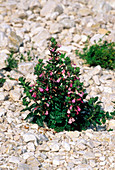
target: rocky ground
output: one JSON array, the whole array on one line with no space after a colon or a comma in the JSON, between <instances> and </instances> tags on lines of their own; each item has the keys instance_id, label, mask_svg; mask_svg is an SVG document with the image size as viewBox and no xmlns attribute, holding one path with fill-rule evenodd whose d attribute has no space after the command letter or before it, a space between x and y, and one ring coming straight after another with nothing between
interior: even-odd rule
<instances>
[{"instance_id":1,"label":"rocky ground","mask_svg":"<svg viewBox=\"0 0 115 170\"><path fill-rule=\"evenodd\" d=\"M99 66L93 68L83 64L83 60L75 55L75 50L83 48L88 39L90 44L92 44L100 39L110 30L110 35L103 38L111 41L115 41L115 0L57 0L53 1L39 0L0 0L0 78L6 78L6 81L2 87L0 87L0 170L43 170L47 169L60 170L115 170L115 120L107 121L106 128L100 127L97 132L91 129L81 132L76 131L74 132L64 132L56 133L52 130L38 127L37 125L33 125L23 120L28 113L26 112L22 113L19 111L23 108L22 103L22 99L23 91L16 80L11 80L6 76L10 75L11 77L16 79L23 75L30 81L34 81L35 77L33 73L35 64L36 64L38 58L48 59L48 53L49 40L53 35L62 45L60 49L62 52L66 52L69 57L80 67L80 80L84 82L84 86L89 94L87 98L98 96L103 103L102 105L105 111L113 112L113 104L112 102L115 98L115 72L107 69L103 69ZM18 66L18 73L17 70L5 71L5 61L8 57L8 55L12 49L14 50L16 59L21 54L27 57L26 53L29 49L31 51L32 61L21 62ZM113 131L109 132L106 130L112 127Z\"/></svg>"}]
</instances>

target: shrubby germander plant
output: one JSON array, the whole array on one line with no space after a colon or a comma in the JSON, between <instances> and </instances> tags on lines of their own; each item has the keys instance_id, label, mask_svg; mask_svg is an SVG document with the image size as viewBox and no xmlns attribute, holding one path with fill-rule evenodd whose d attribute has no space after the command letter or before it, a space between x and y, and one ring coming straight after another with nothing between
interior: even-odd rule
<instances>
[{"instance_id":1,"label":"shrubby germander plant","mask_svg":"<svg viewBox=\"0 0 115 170\"><path fill-rule=\"evenodd\" d=\"M105 123L106 118L111 118L108 112L106 113L101 109L100 102L97 102L98 98L91 98L88 102L84 101L87 95L85 92L85 89L83 89L83 83L80 82L79 77L79 69L76 65L72 66L70 58L61 53L57 50L59 46L53 37L51 40L50 54L50 58L45 64L42 59L38 59L38 63L35 67L35 71L34 73L37 77L35 84L28 83L25 78L21 77L19 80L24 89L25 97L23 97L23 103L26 107L22 111L30 110L26 119L31 118L31 123L36 123L40 126L44 126L44 123L46 123L48 127L56 130L57 132L65 130L69 131L72 130L79 130L79 131L87 129L92 123L95 127L97 123L98 124Z\"/></svg>"},{"instance_id":2,"label":"shrubby germander plant","mask_svg":"<svg viewBox=\"0 0 115 170\"><path fill-rule=\"evenodd\" d=\"M95 44L89 47L88 48L87 42L85 48L83 49L83 53L77 51L79 50L76 50L76 55L79 55L81 58L86 60L86 63L90 65L91 66L95 66L99 65L103 68L108 69L113 69L111 70L115 69L115 42L111 42L109 43L106 41L103 42L103 44L101 38L100 40L97 44L95 41Z\"/></svg>"}]
</instances>

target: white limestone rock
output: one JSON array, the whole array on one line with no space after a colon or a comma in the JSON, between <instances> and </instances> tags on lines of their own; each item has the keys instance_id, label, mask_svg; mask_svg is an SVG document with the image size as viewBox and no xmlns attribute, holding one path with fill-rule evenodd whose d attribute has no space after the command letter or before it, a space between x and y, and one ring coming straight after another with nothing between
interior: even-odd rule
<instances>
[{"instance_id":1,"label":"white limestone rock","mask_svg":"<svg viewBox=\"0 0 115 170\"><path fill-rule=\"evenodd\" d=\"M70 147L69 143L62 141L62 145L63 147L66 151L70 151Z\"/></svg>"},{"instance_id":2,"label":"white limestone rock","mask_svg":"<svg viewBox=\"0 0 115 170\"><path fill-rule=\"evenodd\" d=\"M34 69L35 63L31 62L23 62L18 64L18 69L21 73L25 74L25 75L29 73L33 73L34 71Z\"/></svg>"},{"instance_id":3,"label":"white limestone rock","mask_svg":"<svg viewBox=\"0 0 115 170\"><path fill-rule=\"evenodd\" d=\"M99 65L95 67L89 72L93 75L100 75L102 73L102 69L100 65Z\"/></svg>"},{"instance_id":4,"label":"white limestone rock","mask_svg":"<svg viewBox=\"0 0 115 170\"><path fill-rule=\"evenodd\" d=\"M68 29L73 28L71 27L75 27L75 21L73 19L67 18L65 18L61 20L60 23L61 24L63 25L63 28Z\"/></svg>"},{"instance_id":5,"label":"white limestone rock","mask_svg":"<svg viewBox=\"0 0 115 170\"><path fill-rule=\"evenodd\" d=\"M10 164L11 163L15 163L16 164L20 163L20 158L19 157L11 156L9 159Z\"/></svg>"},{"instance_id":6,"label":"white limestone rock","mask_svg":"<svg viewBox=\"0 0 115 170\"><path fill-rule=\"evenodd\" d=\"M53 24L51 24L50 29L50 33L53 34L58 33L62 31L63 27L61 24L55 23Z\"/></svg>"},{"instance_id":7,"label":"white limestone rock","mask_svg":"<svg viewBox=\"0 0 115 170\"><path fill-rule=\"evenodd\" d=\"M0 49L5 49L7 47L8 43L8 38L4 32L0 31Z\"/></svg>"},{"instance_id":8,"label":"white limestone rock","mask_svg":"<svg viewBox=\"0 0 115 170\"><path fill-rule=\"evenodd\" d=\"M31 133L27 133L23 134L23 140L26 142L37 141L37 139L35 135Z\"/></svg>"},{"instance_id":9,"label":"white limestone rock","mask_svg":"<svg viewBox=\"0 0 115 170\"><path fill-rule=\"evenodd\" d=\"M10 98L14 100L15 101L19 101L21 97L21 89L20 88L16 88L16 89L10 91Z\"/></svg>"},{"instance_id":10,"label":"white limestone rock","mask_svg":"<svg viewBox=\"0 0 115 170\"><path fill-rule=\"evenodd\" d=\"M48 0L43 7L40 12L40 15L43 17L47 16L47 15L52 13L55 9L57 4L56 5L56 1L50 0Z\"/></svg>"},{"instance_id":11,"label":"white limestone rock","mask_svg":"<svg viewBox=\"0 0 115 170\"><path fill-rule=\"evenodd\" d=\"M4 101L5 99L5 93L4 92L0 92L0 101Z\"/></svg>"},{"instance_id":12,"label":"white limestone rock","mask_svg":"<svg viewBox=\"0 0 115 170\"><path fill-rule=\"evenodd\" d=\"M28 150L34 152L35 151L35 147L33 143L34 142L30 142L26 144L28 145L27 146Z\"/></svg>"},{"instance_id":13,"label":"white limestone rock","mask_svg":"<svg viewBox=\"0 0 115 170\"><path fill-rule=\"evenodd\" d=\"M95 41L97 44L99 40L103 38L104 34L95 34L90 40L91 45L92 44L95 44Z\"/></svg>"},{"instance_id":14,"label":"white limestone rock","mask_svg":"<svg viewBox=\"0 0 115 170\"><path fill-rule=\"evenodd\" d=\"M6 112L6 109L2 108L0 108L0 117L5 116Z\"/></svg>"},{"instance_id":15,"label":"white limestone rock","mask_svg":"<svg viewBox=\"0 0 115 170\"><path fill-rule=\"evenodd\" d=\"M77 43L79 43L79 42L81 39L81 35L77 34L73 37L73 41Z\"/></svg>"}]
</instances>

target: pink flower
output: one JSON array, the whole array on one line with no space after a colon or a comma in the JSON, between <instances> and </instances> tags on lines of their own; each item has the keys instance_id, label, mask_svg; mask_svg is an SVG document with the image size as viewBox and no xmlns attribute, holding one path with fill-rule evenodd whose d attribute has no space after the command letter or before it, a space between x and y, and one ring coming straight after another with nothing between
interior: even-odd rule
<instances>
[{"instance_id":1,"label":"pink flower","mask_svg":"<svg viewBox=\"0 0 115 170\"><path fill-rule=\"evenodd\" d=\"M69 109L71 110L73 106L71 105Z\"/></svg>"},{"instance_id":2,"label":"pink flower","mask_svg":"<svg viewBox=\"0 0 115 170\"><path fill-rule=\"evenodd\" d=\"M52 76L53 72L50 72L50 76Z\"/></svg>"},{"instance_id":3,"label":"pink flower","mask_svg":"<svg viewBox=\"0 0 115 170\"><path fill-rule=\"evenodd\" d=\"M70 114L70 110L68 109L67 113Z\"/></svg>"},{"instance_id":4,"label":"pink flower","mask_svg":"<svg viewBox=\"0 0 115 170\"><path fill-rule=\"evenodd\" d=\"M57 81L59 83L61 79L60 77Z\"/></svg>"},{"instance_id":5,"label":"pink flower","mask_svg":"<svg viewBox=\"0 0 115 170\"><path fill-rule=\"evenodd\" d=\"M47 107L49 107L49 105L50 104L46 103Z\"/></svg>"},{"instance_id":6,"label":"pink flower","mask_svg":"<svg viewBox=\"0 0 115 170\"><path fill-rule=\"evenodd\" d=\"M45 90L48 91L49 91L48 86L47 86Z\"/></svg>"},{"instance_id":7,"label":"pink flower","mask_svg":"<svg viewBox=\"0 0 115 170\"><path fill-rule=\"evenodd\" d=\"M65 65L63 64L62 64L58 67L60 68Z\"/></svg>"},{"instance_id":8,"label":"pink flower","mask_svg":"<svg viewBox=\"0 0 115 170\"><path fill-rule=\"evenodd\" d=\"M43 89L39 87L40 92L41 92L45 91Z\"/></svg>"},{"instance_id":9,"label":"pink flower","mask_svg":"<svg viewBox=\"0 0 115 170\"><path fill-rule=\"evenodd\" d=\"M77 109L80 113L81 109L79 106L78 107L77 105Z\"/></svg>"},{"instance_id":10,"label":"pink flower","mask_svg":"<svg viewBox=\"0 0 115 170\"><path fill-rule=\"evenodd\" d=\"M67 116L68 117L70 117L69 113Z\"/></svg>"},{"instance_id":11,"label":"pink flower","mask_svg":"<svg viewBox=\"0 0 115 170\"><path fill-rule=\"evenodd\" d=\"M43 74L40 74L39 77L42 77Z\"/></svg>"},{"instance_id":12,"label":"pink flower","mask_svg":"<svg viewBox=\"0 0 115 170\"><path fill-rule=\"evenodd\" d=\"M54 58L52 57L50 58L48 59L51 60Z\"/></svg>"},{"instance_id":13,"label":"pink flower","mask_svg":"<svg viewBox=\"0 0 115 170\"><path fill-rule=\"evenodd\" d=\"M71 91L71 88L69 86L68 90Z\"/></svg>"},{"instance_id":14,"label":"pink flower","mask_svg":"<svg viewBox=\"0 0 115 170\"><path fill-rule=\"evenodd\" d=\"M71 124L76 120L72 117L72 118L69 119L68 123Z\"/></svg>"},{"instance_id":15,"label":"pink flower","mask_svg":"<svg viewBox=\"0 0 115 170\"><path fill-rule=\"evenodd\" d=\"M63 75L65 72L65 70L63 70L62 73Z\"/></svg>"},{"instance_id":16,"label":"pink flower","mask_svg":"<svg viewBox=\"0 0 115 170\"><path fill-rule=\"evenodd\" d=\"M76 111L76 115L80 114L79 113L78 110L74 110Z\"/></svg>"},{"instance_id":17,"label":"pink flower","mask_svg":"<svg viewBox=\"0 0 115 170\"><path fill-rule=\"evenodd\" d=\"M30 85L30 87L36 86L34 85Z\"/></svg>"},{"instance_id":18,"label":"pink flower","mask_svg":"<svg viewBox=\"0 0 115 170\"><path fill-rule=\"evenodd\" d=\"M70 74L71 73L67 72L68 76L70 76Z\"/></svg>"},{"instance_id":19,"label":"pink flower","mask_svg":"<svg viewBox=\"0 0 115 170\"><path fill-rule=\"evenodd\" d=\"M32 95L32 97L36 98L36 94L35 91Z\"/></svg>"},{"instance_id":20,"label":"pink flower","mask_svg":"<svg viewBox=\"0 0 115 170\"><path fill-rule=\"evenodd\" d=\"M55 50L55 48L54 48L50 51L54 52Z\"/></svg>"},{"instance_id":21,"label":"pink flower","mask_svg":"<svg viewBox=\"0 0 115 170\"><path fill-rule=\"evenodd\" d=\"M57 43L57 47L60 48L62 46L58 44Z\"/></svg>"},{"instance_id":22,"label":"pink flower","mask_svg":"<svg viewBox=\"0 0 115 170\"><path fill-rule=\"evenodd\" d=\"M72 87L72 83L70 83L70 87Z\"/></svg>"},{"instance_id":23,"label":"pink flower","mask_svg":"<svg viewBox=\"0 0 115 170\"><path fill-rule=\"evenodd\" d=\"M82 91L81 95L80 93L77 94L81 97L83 97L84 93Z\"/></svg>"},{"instance_id":24,"label":"pink flower","mask_svg":"<svg viewBox=\"0 0 115 170\"><path fill-rule=\"evenodd\" d=\"M72 101L72 103L75 103L75 97Z\"/></svg>"},{"instance_id":25,"label":"pink flower","mask_svg":"<svg viewBox=\"0 0 115 170\"><path fill-rule=\"evenodd\" d=\"M32 92L34 90L30 89L29 92Z\"/></svg>"},{"instance_id":26,"label":"pink flower","mask_svg":"<svg viewBox=\"0 0 115 170\"><path fill-rule=\"evenodd\" d=\"M47 112L46 110L45 115L48 115L48 111Z\"/></svg>"},{"instance_id":27,"label":"pink flower","mask_svg":"<svg viewBox=\"0 0 115 170\"><path fill-rule=\"evenodd\" d=\"M58 58L55 58L56 61L58 61Z\"/></svg>"},{"instance_id":28,"label":"pink flower","mask_svg":"<svg viewBox=\"0 0 115 170\"><path fill-rule=\"evenodd\" d=\"M61 54L58 50L57 53L58 55L62 55Z\"/></svg>"},{"instance_id":29,"label":"pink flower","mask_svg":"<svg viewBox=\"0 0 115 170\"><path fill-rule=\"evenodd\" d=\"M75 93L78 94L78 91L76 89Z\"/></svg>"},{"instance_id":30,"label":"pink flower","mask_svg":"<svg viewBox=\"0 0 115 170\"><path fill-rule=\"evenodd\" d=\"M80 98L78 99L77 100L77 101L81 101L81 98Z\"/></svg>"},{"instance_id":31,"label":"pink flower","mask_svg":"<svg viewBox=\"0 0 115 170\"><path fill-rule=\"evenodd\" d=\"M38 106L33 109L36 110L37 110Z\"/></svg>"},{"instance_id":32,"label":"pink flower","mask_svg":"<svg viewBox=\"0 0 115 170\"><path fill-rule=\"evenodd\" d=\"M69 92L67 93L69 94L74 93L71 91Z\"/></svg>"},{"instance_id":33,"label":"pink flower","mask_svg":"<svg viewBox=\"0 0 115 170\"><path fill-rule=\"evenodd\" d=\"M80 98L78 99L77 100L77 101L81 101L82 104L83 102L81 98Z\"/></svg>"}]
</instances>

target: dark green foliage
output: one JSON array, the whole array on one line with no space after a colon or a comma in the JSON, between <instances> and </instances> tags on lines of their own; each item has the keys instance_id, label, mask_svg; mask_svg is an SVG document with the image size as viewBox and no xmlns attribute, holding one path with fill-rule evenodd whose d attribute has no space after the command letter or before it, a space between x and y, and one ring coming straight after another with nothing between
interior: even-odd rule
<instances>
[{"instance_id":1,"label":"dark green foliage","mask_svg":"<svg viewBox=\"0 0 115 170\"><path fill-rule=\"evenodd\" d=\"M1 78L0 79L0 87L2 87L4 83L6 80L7 79Z\"/></svg>"},{"instance_id":2,"label":"dark green foliage","mask_svg":"<svg viewBox=\"0 0 115 170\"><path fill-rule=\"evenodd\" d=\"M91 66L95 66L99 65L103 68L108 69L113 69L111 70L115 69L115 42L111 42L109 43L106 41L105 40L103 44L101 41L101 40L97 43L96 43L93 45L89 47L88 47L87 43L86 46L83 50L83 53L79 53L77 49L76 51L76 55L79 55L81 58L86 60L86 63L90 65Z\"/></svg>"},{"instance_id":3,"label":"dark green foliage","mask_svg":"<svg viewBox=\"0 0 115 170\"><path fill-rule=\"evenodd\" d=\"M5 62L6 62L7 67L6 68L7 71L11 71L13 69L18 67L18 60L17 60L13 57L14 53L12 51L11 53Z\"/></svg>"},{"instance_id":4,"label":"dark green foliage","mask_svg":"<svg viewBox=\"0 0 115 170\"><path fill-rule=\"evenodd\" d=\"M60 48L54 38L51 39L50 56L51 57L45 64L42 59L38 59L38 63L35 67L35 72L33 73L37 76L35 84L31 85L31 83L26 81L26 79L22 77L19 78L20 84L24 89L25 96L23 98L23 104L26 108L21 111L27 111L28 109L29 113L25 119L31 119L31 122L39 125L40 126L44 126L44 122L49 128L53 128L57 132L65 130L70 131L77 130L82 131L80 130L85 130L92 125L95 127L102 124L106 122L106 119L112 118L108 112L104 112L100 105L101 101L98 101L98 97L92 98L88 101L85 101L87 95L83 87L83 83L80 82L79 77L79 67L72 66L70 58L61 53L56 49Z\"/></svg>"}]
</instances>

